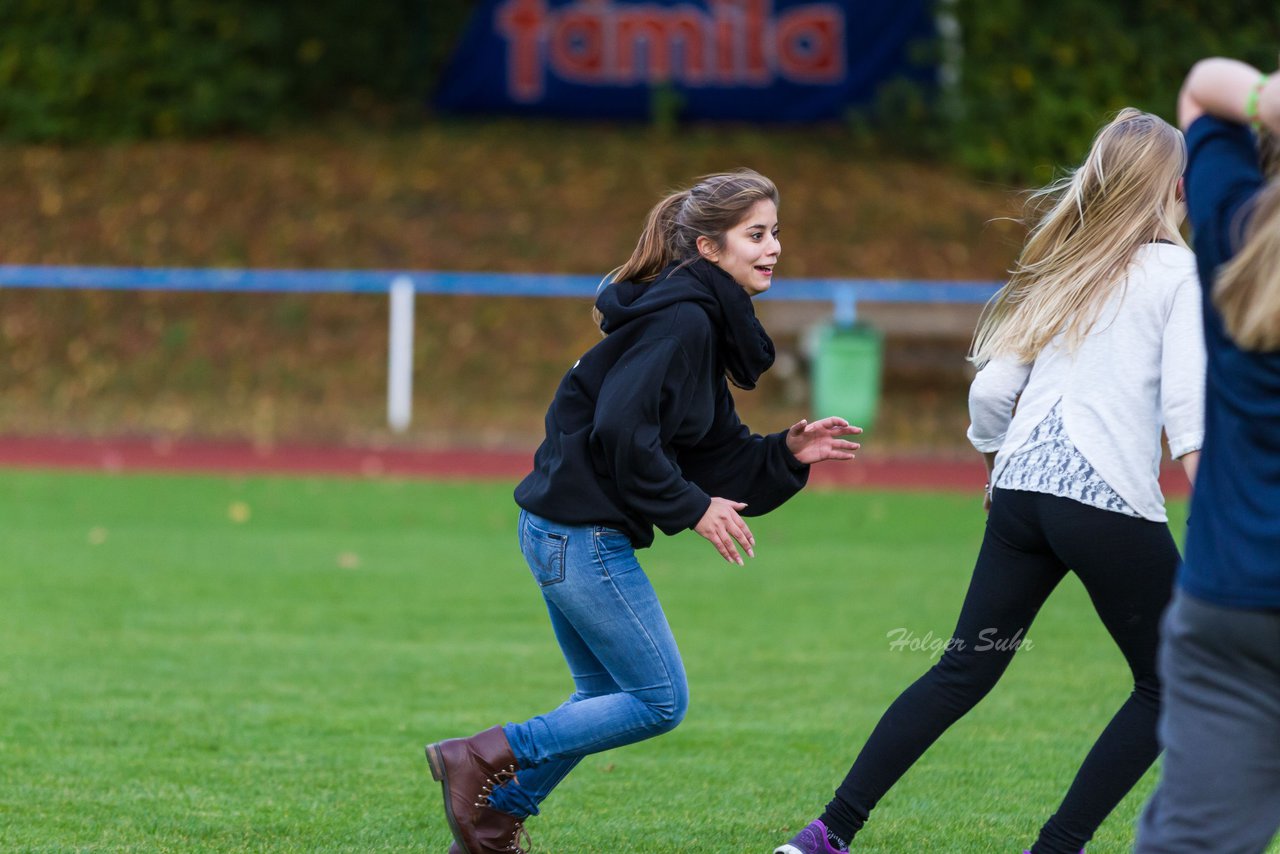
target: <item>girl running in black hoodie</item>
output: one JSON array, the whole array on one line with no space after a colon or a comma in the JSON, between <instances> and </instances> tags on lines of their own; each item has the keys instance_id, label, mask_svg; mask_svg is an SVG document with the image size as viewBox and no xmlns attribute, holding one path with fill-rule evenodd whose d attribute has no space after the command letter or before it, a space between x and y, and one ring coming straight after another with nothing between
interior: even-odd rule
<instances>
[{"instance_id":1,"label":"girl running in black hoodie","mask_svg":"<svg viewBox=\"0 0 1280 854\"><path fill-rule=\"evenodd\" d=\"M858 445L843 438L861 430L834 416L766 436L751 433L736 414L728 383L750 390L774 359L774 346L755 315L750 298L769 289L779 253L776 186L751 170L708 176L663 200L651 211L631 260L611 274L595 303L604 339L581 358L563 378L546 416L546 438L536 453L533 472L517 487L520 545L544 597L576 689L561 707L526 721L427 746L432 775L443 784L446 815L459 852L522 852L527 818L582 757L668 732L683 719L688 699L685 670L662 608L634 553L653 543L655 525L668 535L690 528L711 542L725 560L742 566L744 553L753 557L754 538L742 515L761 515L781 505L805 485L810 463L851 459Z\"/></svg>"}]
</instances>

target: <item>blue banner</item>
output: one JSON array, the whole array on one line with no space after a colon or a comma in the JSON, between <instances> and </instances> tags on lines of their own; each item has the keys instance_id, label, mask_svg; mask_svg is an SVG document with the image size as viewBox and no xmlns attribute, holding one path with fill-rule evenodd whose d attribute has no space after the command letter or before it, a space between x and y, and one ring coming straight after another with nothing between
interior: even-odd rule
<instances>
[{"instance_id":1,"label":"blue banner","mask_svg":"<svg viewBox=\"0 0 1280 854\"><path fill-rule=\"evenodd\" d=\"M900 76L932 82L936 70L912 62L912 46L935 35L931 0L530 0L482 0L438 89L436 102L444 110L477 113L508 113L590 118L648 118L655 88L677 95L683 118L793 122L840 118L851 108L871 102L881 82Z\"/></svg>"}]
</instances>

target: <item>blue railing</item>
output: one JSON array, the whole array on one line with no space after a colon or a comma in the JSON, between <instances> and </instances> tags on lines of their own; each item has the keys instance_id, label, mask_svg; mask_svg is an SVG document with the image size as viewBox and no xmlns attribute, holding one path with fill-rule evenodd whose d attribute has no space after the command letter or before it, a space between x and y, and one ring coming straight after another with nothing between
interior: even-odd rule
<instances>
[{"instance_id":1,"label":"blue railing","mask_svg":"<svg viewBox=\"0 0 1280 854\"><path fill-rule=\"evenodd\" d=\"M387 293L395 280L408 279L418 294L538 297L591 297L595 292L601 278L587 275L401 270L300 270L189 268L144 268L24 265L0 265L0 288L58 288L285 293ZM783 279L762 298L795 301L829 301L838 306L842 301L941 303L986 302L999 286L997 282L819 278Z\"/></svg>"},{"instance_id":2,"label":"blue railing","mask_svg":"<svg viewBox=\"0 0 1280 854\"><path fill-rule=\"evenodd\" d=\"M387 294L390 299L390 329L388 359L388 420L393 429L404 430L409 425L412 392L413 306L414 294L592 298L601 280L597 277L581 275L403 270L299 270L188 268L141 268L27 265L0 265L0 288L84 289L264 293L360 293ZM831 302L834 324L851 327L857 320L857 302L920 303L984 303L994 294L1000 283L976 281L919 281L915 280L783 278L761 298L771 300Z\"/></svg>"}]
</instances>

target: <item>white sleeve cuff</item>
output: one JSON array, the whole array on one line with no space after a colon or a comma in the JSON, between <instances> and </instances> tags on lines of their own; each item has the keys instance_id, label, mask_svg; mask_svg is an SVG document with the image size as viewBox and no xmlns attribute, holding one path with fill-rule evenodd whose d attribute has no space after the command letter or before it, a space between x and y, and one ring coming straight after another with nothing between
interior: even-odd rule
<instances>
[{"instance_id":1,"label":"white sleeve cuff","mask_svg":"<svg viewBox=\"0 0 1280 854\"><path fill-rule=\"evenodd\" d=\"M1203 444L1204 432L1199 432L1173 437L1169 437L1168 442L1171 458L1178 459L1189 453L1200 450Z\"/></svg>"},{"instance_id":2,"label":"white sleeve cuff","mask_svg":"<svg viewBox=\"0 0 1280 854\"><path fill-rule=\"evenodd\" d=\"M1003 444L1006 434L1003 433L998 436L988 438L978 436L975 432L973 425L970 426L965 434L975 449L982 453L994 453L999 451Z\"/></svg>"}]
</instances>

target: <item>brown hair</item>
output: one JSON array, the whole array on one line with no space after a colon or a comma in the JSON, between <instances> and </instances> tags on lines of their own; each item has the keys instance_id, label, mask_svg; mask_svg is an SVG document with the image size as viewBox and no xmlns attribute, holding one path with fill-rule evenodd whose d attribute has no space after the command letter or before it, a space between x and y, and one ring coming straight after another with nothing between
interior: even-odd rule
<instances>
[{"instance_id":1,"label":"brown hair","mask_svg":"<svg viewBox=\"0 0 1280 854\"><path fill-rule=\"evenodd\" d=\"M719 248L723 249L727 232L740 222L755 204L763 200L770 200L777 206L780 201L777 188L770 179L750 169L742 169L700 177L688 188L670 194L651 209L631 257L622 265L607 274L600 287L619 281L651 282L672 262L688 263L699 257L697 243L698 237L707 237ZM593 307L593 318L599 326L603 318Z\"/></svg>"},{"instance_id":2,"label":"brown hair","mask_svg":"<svg viewBox=\"0 0 1280 854\"><path fill-rule=\"evenodd\" d=\"M697 238L704 235L723 249L726 233L740 222L756 203L765 199L779 204L778 190L771 180L749 168L700 177L691 187L668 195L650 211L635 249L628 261L608 274L607 281L651 281L669 264L676 261L689 261L698 257Z\"/></svg>"}]
</instances>

